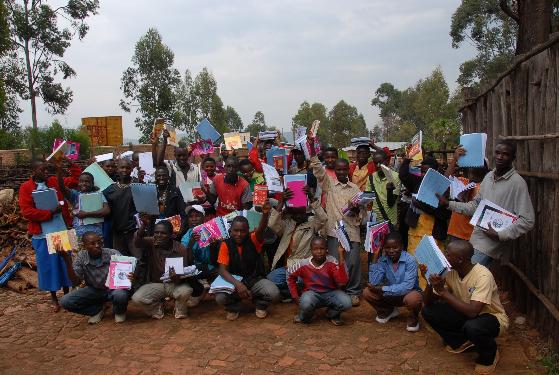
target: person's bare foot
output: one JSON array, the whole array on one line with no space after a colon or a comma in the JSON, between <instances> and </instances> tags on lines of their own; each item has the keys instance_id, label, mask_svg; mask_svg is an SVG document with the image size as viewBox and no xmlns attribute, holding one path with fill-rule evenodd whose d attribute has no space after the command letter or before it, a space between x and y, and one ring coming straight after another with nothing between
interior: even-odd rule
<instances>
[{"instance_id":1,"label":"person's bare foot","mask_svg":"<svg viewBox=\"0 0 559 375\"><path fill-rule=\"evenodd\" d=\"M55 314L56 313L60 311L60 304L59 306L58 302L52 302L52 310Z\"/></svg>"}]
</instances>

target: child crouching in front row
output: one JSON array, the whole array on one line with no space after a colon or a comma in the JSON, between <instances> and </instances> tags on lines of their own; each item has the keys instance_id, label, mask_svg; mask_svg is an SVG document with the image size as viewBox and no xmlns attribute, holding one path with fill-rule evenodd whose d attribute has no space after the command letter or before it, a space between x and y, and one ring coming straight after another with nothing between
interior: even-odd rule
<instances>
[{"instance_id":1,"label":"child crouching in front row","mask_svg":"<svg viewBox=\"0 0 559 375\"><path fill-rule=\"evenodd\" d=\"M327 317L336 326L342 325L341 313L352 307L351 298L340 289L348 282L348 276L346 270L344 256L345 251L341 245L338 246L339 262L334 258L328 255L327 241L322 237L315 237L311 242L311 257L299 261L288 269L288 285L292 297L299 305L299 314L294 317L294 323L310 323L316 309L323 307L327 308ZM296 281L302 278L303 292L299 297Z\"/></svg>"},{"instance_id":2,"label":"child crouching in front row","mask_svg":"<svg viewBox=\"0 0 559 375\"><path fill-rule=\"evenodd\" d=\"M398 232L391 232L386 236L383 248L384 255L380 257L377 263L371 264L369 271L369 283L363 292L363 297L377 312L376 322L383 324L399 315L398 306L404 306L408 309L407 332L417 332L419 328L419 315L422 305L422 295L419 288L417 273L418 267L415 257L402 250L402 238Z\"/></svg>"}]
</instances>

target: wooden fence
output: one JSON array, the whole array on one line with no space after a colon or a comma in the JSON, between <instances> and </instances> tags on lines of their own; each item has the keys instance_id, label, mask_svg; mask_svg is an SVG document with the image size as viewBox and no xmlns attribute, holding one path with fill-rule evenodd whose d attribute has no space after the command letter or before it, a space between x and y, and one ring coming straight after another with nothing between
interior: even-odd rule
<instances>
[{"instance_id":1,"label":"wooden fence","mask_svg":"<svg viewBox=\"0 0 559 375\"><path fill-rule=\"evenodd\" d=\"M461 109L464 132L484 132L488 133L487 156L493 166L493 147L500 137L517 143L518 150L515 166L519 173L526 179L536 214L535 228L528 234L513 242L510 247L510 260L503 261L501 271L505 288L510 291L517 306L527 314L528 320L559 346L559 284L558 280L559 268L559 97L559 34L553 34L548 42L537 46L527 54L519 56L511 68L478 96L466 99L466 103Z\"/></svg>"}]
</instances>

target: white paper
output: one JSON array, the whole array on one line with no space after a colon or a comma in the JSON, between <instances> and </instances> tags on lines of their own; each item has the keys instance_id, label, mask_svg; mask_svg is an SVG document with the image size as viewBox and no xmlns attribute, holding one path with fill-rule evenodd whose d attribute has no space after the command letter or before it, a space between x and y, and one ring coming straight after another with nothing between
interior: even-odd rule
<instances>
[{"instance_id":1,"label":"white paper","mask_svg":"<svg viewBox=\"0 0 559 375\"><path fill-rule=\"evenodd\" d=\"M107 154L96 155L95 157L95 161L98 163L103 162L108 160L112 160L114 157L113 153L105 153Z\"/></svg>"},{"instance_id":2,"label":"white paper","mask_svg":"<svg viewBox=\"0 0 559 375\"><path fill-rule=\"evenodd\" d=\"M262 163L262 166L265 177L266 182L269 192L283 192L283 185L280 179L279 174L275 168L275 167L269 165L265 163Z\"/></svg>"},{"instance_id":3,"label":"white paper","mask_svg":"<svg viewBox=\"0 0 559 375\"><path fill-rule=\"evenodd\" d=\"M113 286L117 288L131 288L131 282L128 278L128 274L133 272L133 265L130 263L115 263L114 269Z\"/></svg>"},{"instance_id":4,"label":"white paper","mask_svg":"<svg viewBox=\"0 0 559 375\"><path fill-rule=\"evenodd\" d=\"M450 188L450 195L451 199L457 199L459 195L463 192L473 188L477 185L473 182L472 182L466 185L459 179L457 177L451 176L450 179L451 183Z\"/></svg>"},{"instance_id":5,"label":"white paper","mask_svg":"<svg viewBox=\"0 0 559 375\"><path fill-rule=\"evenodd\" d=\"M121 153L119 157L120 158L122 159L125 158L132 160L133 151L126 151L122 153Z\"/></svg>"},{"instance_id":6,"label":"white paper","mask_svg":"<svg viewBox=\"0 0 559 375\"><path fill-rule=\"evenodd\" d=\"M139 165L140 169L145 171L147 175L148 174L152 174L156 171L153 165L153 157L151 152L142 152L144 153L139 153Z\"/></svg>"},{"instance_id":7,"label":"white paper","mask_svg":"<svg viewBox=\"0 0 559 375\"><path fill-rule=\"evenodd\" d=\"M175 258L166 258L165 261L165 273L169 274L169 270L170 268L174 268L174 270L177 275L181 275L184 274L184 266L183 257L179 257Z\"/></svg>"},{"instance_id":8,"label":"white paper","mask_svg":"<svg viewBox=\"0 0 559 375\"><path fill-rule=\"evenodd\" d=\"M487 200L483 199L479 204L469 223L487 230L489 228L488 224L491 223L491 225L495 231L499 232L510 226L518 217L494 203Z\"/></svg>"}]
</instances>

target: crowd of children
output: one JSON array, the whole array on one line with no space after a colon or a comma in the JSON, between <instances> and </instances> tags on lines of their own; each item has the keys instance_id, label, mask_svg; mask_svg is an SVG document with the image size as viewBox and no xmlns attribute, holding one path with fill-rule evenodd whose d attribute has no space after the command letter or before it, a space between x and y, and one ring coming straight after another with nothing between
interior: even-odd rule
<instances>
[{"instance_id":1,"label":"crowd of children","mask_svg":"<svg viewBox=\"0 0 559 375\"><path fill-rule=\"evenodd\" d=\"M112 302L116 323L124 322L129 301L139 305L145 313L155 319L164 318L163 300L173 299L175 319L186 318L189 309L198 305L216 277L230 284L234 290L215 292L215 302L225 308L227 320L237 320L245 300L253 301L257 318L266 318L269 306L279 301L298 303L299 311L293 319L295 323L310 324L317 309L325 307L327 318L335 325L343 325L342 313L366 300L376 312L376 322L384 324L400 314L399 306L407 310L407 332L417 332L420 328L420 314L446 342L448 352L460 353L471 348L477 349L476 372L482 374L493 372L499 358L495 338L507 328L508 320L499 299L496 283L488 267L492 260L506 255L506 241L517 238L531 229L534 222L534 212L525 182L514 169L515 144L500 140L495 146L495 168L458 168L455 161L468 151L459 146L447 169L443 170L434 156L424 156L417 174L410 168L411 160L405 156L400 160L371 141L357 146L355 163L338 156L338 150L330 147L319 149L313 136L307 136L308 155L298 148L290 151L288 174L306 175L303 191L308 203L307 207L292 207L287 204L296 193L287 188L281 193L269 193L263 203L253 205L256 186L266 184L266 150L281 146L278 140L257 141L246 159L224 153L220 161L206 156L196 165L187 146L174 147L174 160L164 160L169 134L164 130L161 143L152 135L154 176L160 215L150 215L136 210L130 184L143 182L144 176L135 159L116 157L99 163L114 183L102 190L102 208L91 213L80 210L80 195L97 191L93 174L73 170L65 178L61 160L55 161L55 176L48 176L49 165L42 160L33 160L31 178L20 187L19 198L22 214L27 220L37 258L40 288L51 292L54 312L61 308L88 316L91 324L103 319L105 301ZM476 186L458 199L450 201L447 194L438 195L439 204L436 209L415 198L428 169L437 170ZM518 216L512 225L501 231L470 226L469 219L483 199L489 200ZM41 225L60 213L68 227L76 229L80 247L69 254L58 244L56 254L49 253ZM433 236L452 268L446 275L427 275L425 266L417 263L414 253L424 235ZM379 253L370 258L367 282L362 277L363 226L368 221L388 223L390 230ZM132 286L127 289L110 289L107 284L111 258L116 255L134 257L138 261L134 271L126 275ZM201 234L194 229L211 219L227 216L230 224L226 238L210 237L208 243L200 244ZM36 208L31 193L54 188L60 203L50 211ZM172 266L166 274L166 258L182 257L184 266L195 265L199 274L184 278ZM202 193L189 200L183 197L180 188L184 182L199 182ZM356 203L351 199L362 191L374 192L375 198L368 206ZM253 231L247 217L235 214L243 210L256 210L260 218ZM349 240L346 250L337 234L341 221ZM166 218L181 217L181 228L177 232ZM83 223L87 217L103 219L93 224ZM61 289L65 295L58 301L56 292Z\"/></svg>"}]
</instances>

